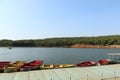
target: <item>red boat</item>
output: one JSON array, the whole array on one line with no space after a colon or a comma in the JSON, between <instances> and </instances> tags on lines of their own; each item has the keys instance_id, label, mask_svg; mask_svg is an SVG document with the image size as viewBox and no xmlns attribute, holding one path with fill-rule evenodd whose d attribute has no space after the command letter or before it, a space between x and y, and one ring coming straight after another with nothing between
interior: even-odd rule
<instances>
[{"instance_id":1,"label":"red boat","mask_svg":"<svg viewBox=\"0 0 120 80\"><path fill-rule=\"evenodd\" d=\"M79 67L85 67L90 66L94 66L98 63L90 61L85 61L87 62L83 62L79 64L76 65Z\"/></svg>"},{"instance_id":2,"label":"red boat","mask_svg":"<svg viewBox=\"0 0 120 80\"><path fill-rule=\"evenodd\" d=\"M43 62L42 60L34 60L34 61L27 63L20 68L21 71L26 71L30 70L39 69L40 68L40 64L41 66Z\"/></svg>"},{"instance_id":3,"label":"red boat","mask_svg":"<svg viewBox=\"0 0 120 80\"><path fill-rule=\"evenodd\" d=\"M11 63L9 62L11 61L2 61L4 62L0 62L0 72L3 71L3 68Z\"/></svg>"},{"instance_id":4,"label":"red boat","mask_svg":"<svg viewBox=\"0 0 120 80\"><path fill-rule=\"evenodd\" d=\"M104 59L105 60L100 60L97 62L101 65L105 65L109 64L110 60Z\"/></svg>"},{"instance_id":5,"label":"red boat","mask_svg":"<svg viewBox=\"0 0 120 80\"><path fill-rule=\"evenodd\" d=\"M10 63L10 61L6 61L4 62L0 62L0 65L9 65Z\"/></svg>"}]
</instances>

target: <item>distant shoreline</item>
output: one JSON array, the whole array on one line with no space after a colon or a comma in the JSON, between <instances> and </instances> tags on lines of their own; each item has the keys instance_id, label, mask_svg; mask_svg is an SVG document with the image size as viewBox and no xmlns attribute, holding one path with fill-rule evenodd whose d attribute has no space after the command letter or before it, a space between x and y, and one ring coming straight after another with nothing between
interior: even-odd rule
<instances>
[{"instance_id":1,"label":"distant shoreline","mask_svg":"<svg viewBox=\"0 0 120 80\"><path fill-rule=\"evenodd\" d=\"M55 47L37 47L39 46L33 48L112 48L115 49L115 48L118 49L120 48L120 45L109 45L105 46L101 45L90 45L80 44L76 44L71 46L67 46ZM21 47L30 48L31 47L32 48L31 46L11 46L11 50L13 47L19 47L17 48ZM2 47L1 45L0 47ZM9 47L8 46L8 48L9 48Z\"/></svg>"},{"instance_id":2,"label":"distant shoreline","mask_svg":"<svg viewBox=\"0 0 120 80\"><path fill-rule=\"evenodd\" d=\"M3 39L5 40L0 40L0 46L3 47L49 47L47 48L52 47L56 47L60 48L58 47L69 48L120 48L120 35L113 35L111 36L106 36L90 37L68 37L64 38L66 37L62 38L63 37L59 38L51 38L41 39L37 39L21 40L16 40L14 41L15 40L11 40Z\"/></svg>"}]
</instances>

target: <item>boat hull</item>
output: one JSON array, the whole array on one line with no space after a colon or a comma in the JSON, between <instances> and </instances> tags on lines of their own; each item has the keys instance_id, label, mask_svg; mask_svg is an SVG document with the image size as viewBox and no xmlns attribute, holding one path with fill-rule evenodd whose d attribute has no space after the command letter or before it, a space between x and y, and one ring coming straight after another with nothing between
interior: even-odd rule
<instances>
[{"instance_id":1,"label":"boat hull","mask_svg":"<svg viewBox=\"0 0 120 80\"><path fill-rule=\"evenodd\" d=\"M7 67L5 70L4 68L4 72L7 73L16 72L17 70L17 68L15 67Z\"/></svg>"},{"instance_id":2,"label":"boat hull","mask_svg":"<svg viewBox=\"0 0 120 80\"><path fill-rule=\"evenodd\" d=\"M30 71L31 70L31 66L27 66L26 67L22 67L21 66L20 71Z\"/></svg>"}]
</instances>

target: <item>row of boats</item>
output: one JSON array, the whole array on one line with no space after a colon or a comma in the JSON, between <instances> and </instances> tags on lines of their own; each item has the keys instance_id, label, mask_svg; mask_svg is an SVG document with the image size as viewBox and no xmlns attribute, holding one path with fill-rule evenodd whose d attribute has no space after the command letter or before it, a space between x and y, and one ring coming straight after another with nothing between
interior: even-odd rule
<instances>
[{"instance_id":1,"label":"row of boats","mask_svg":"<svg viewBox=\"0 0 120 80\"><path fill-rule=\"evenodd\" d=\"M74 64L43 64L43 61L41 60L35 60L27 63L24 61L17 61L11 64L11 62L9 61L0 62L0 72L10 73L11 72L25 71L35 70L42 69L52 69L63 68L74 67Z\"/></svg>"},{"instance_id":2,"label":"row of boats","mask_svg":"<svg viewBox=\"0 0 120 80\"><path fill-rule=\"evenodd\" d=\"M11 64L9 61L5 62L0 62L0 72L13 72L22 71L26 71L30 70L39 69L40 65L42 65L43 61L41 60L35 60L27 63L24 61L17 61Z\"/></svg>"},{"instance_id":3,"label":"row of boats","mask_svg":"<svg viewBox=\"0 0 120 80\"><path fill-rule=\"evenodd\" d=\"M100 60L96 62L90 61L82 62L76 65L76 66L81 67L94 66L98 65L96 66L102 65L106 65L111 63L112 62L108 59L103 59L105 60Z\"/></svg>"},{"instance_id":4,"label":"row of boats","mask_svg":"<svg viewBox=\"0 0 120 80\"><path fill-rule=\"evenodd\" d=\"M7 73L11 72L24 71L34 70L41 69L53 69L60 68L64 68L77 67L75 66L80 67L94 66L97 65L104 65L109 64L110 60L100 60L96 62L89 61L83 62L80 63L75 65L76 64L43 64L43 61L41 60L35 60L27 63L24 61L17 61L11 64L12 63L8 61L4 62L0 62L0 72L4 72Z\"/></svg>"}]
</instances>

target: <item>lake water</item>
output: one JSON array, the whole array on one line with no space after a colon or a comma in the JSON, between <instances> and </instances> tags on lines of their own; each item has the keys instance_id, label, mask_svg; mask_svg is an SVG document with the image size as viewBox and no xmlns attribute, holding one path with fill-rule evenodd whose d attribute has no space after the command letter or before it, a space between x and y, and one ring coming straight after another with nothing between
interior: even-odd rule
<instances>
[{"instance_id":1,"label":"lake water","mask_svg":"<svg viewBox=\"0 0 120 80\"><path fill-rule=\"evenodd\" d=\"M11 61L13 62L18 60L31 61L37 59L43 60L45 64L49 64L62 63L71 63L75 64L80 62L83 61L96 61L101 59L105 59L108 58L107 54L110 53L120 53L120 49L94 49L84 48L86 49L82 48L26 48L22 47L18 48L19 47L14 47L11 49L5 48L7 47L4 47L0 48L0 61Z\"/></svg>"}]
</instances>

